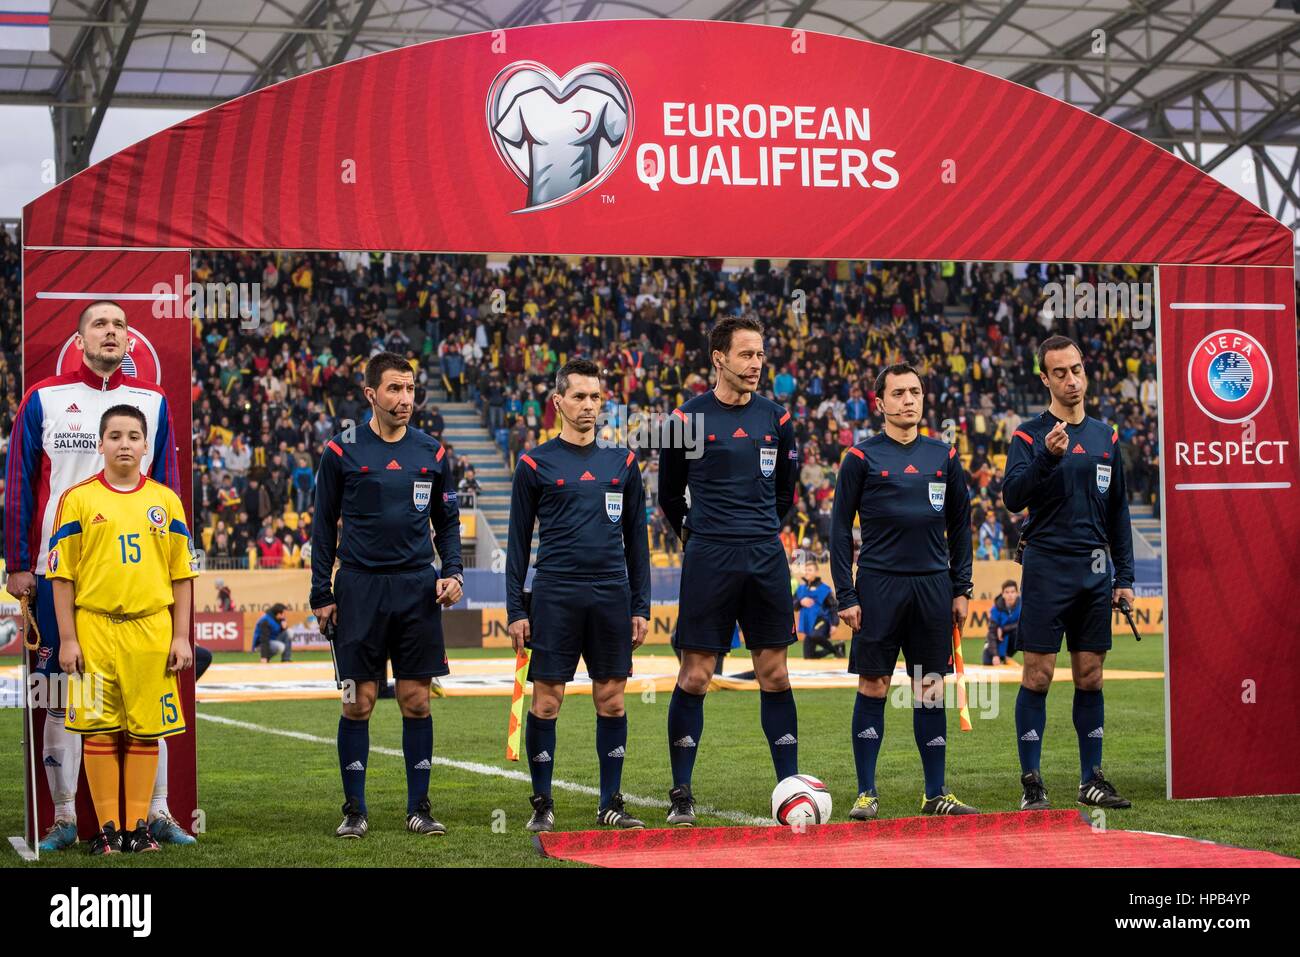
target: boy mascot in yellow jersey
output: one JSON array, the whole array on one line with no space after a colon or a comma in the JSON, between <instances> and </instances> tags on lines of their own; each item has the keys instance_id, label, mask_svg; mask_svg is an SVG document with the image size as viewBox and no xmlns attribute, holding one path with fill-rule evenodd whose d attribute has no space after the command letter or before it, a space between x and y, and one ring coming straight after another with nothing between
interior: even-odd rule
<instances>
[{"instance_id":1,"label":"boy mascot in yellow jersey","mask_svg":"<svg viewBox=\"0 0 1300 957\"><path fill-rule=\"evenodd\" d=\"M191 541L181 501L170 488L140 474L147 438L144 414L130 405L109 407L100 420L98 449L105 463L99 474L66 490L59 502L47 564L62 641L58 657L69 679L66 728L83 736L84 768L100 828L89 849L93 855L159 850L146 824L158 759L158 740L185 731L176 673L192 664L189 630L192 601ZM119 807L119 791L125 795L124 807Z\"/></svg>"}]
</instances>

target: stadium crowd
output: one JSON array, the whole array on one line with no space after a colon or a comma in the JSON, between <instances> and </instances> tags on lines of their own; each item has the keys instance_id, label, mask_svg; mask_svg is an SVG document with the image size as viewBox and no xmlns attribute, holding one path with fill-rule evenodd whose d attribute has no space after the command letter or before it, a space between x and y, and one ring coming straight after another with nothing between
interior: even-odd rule
<instances>
[{"instance_id":1,"label":"stadium crowd","mask_svg":"<svg viewBox=\"0 0 1300 957\"><path fill-rule=\"evenodd\" d=\"M208 314L193 320L192 416L196 520L211 567L297 567L308 562L314 478L320 450L331 435L367 417L360 381L366 359L381 348L408 355L417 378L416 426L440 436L445 425L431 394L440 382L450 400L472 402L508 460L558 432L554 408L546 399L559 364L573 354L587 354L608 370L607 423L619 430L633 413L665 412L709 387L708 328L722 313L753 310L769 330L766 391L792 411L802 452L799 493L782 535L789 552L824 553L836 470L845 449L881 427L873 408L875 372L885 364L907 359L926 374L927 406L923 432L956 443L968 470L974 504L972 528L978 557L1008 557L1016 546L1020 517L1006 512L999 495L1008 442L1023 412L1034 413L1043 405L1033 356L1038 340L1055 332L1083 342L1091 376L1089 412L1116 424L1133 499L1154 502L1158 483L1154 333L1119 315L1097 320L1063 319L1045 307L1045 283L1063 280L1062 266L935 263L793 262L779 270L762 261L735 271L715 261L519 257L495 264L476 256L247 251L195 253L193 281L260 284L256 324ZM19 248L0 229L0 383L0 462L21 396ZM643 454L653 548L666 563L679 547L657 507L657 461ZM1071 267L1080 281L1149 281L1148 269ZM479 489L471 462L452 448L455 477L465 492Z\"/></svg>"},{"instance_id":2,"label":"stadium crowd","mask_svg":"<svg viewBox=\"0 0 1300 957\"><path fill-rule=\"evenodd\" d=\"M472 400L511 458L557 432L554 411L544 400L556 367L568 354L588 354L609 371L608 421L616 428L633 413L668 412L684 398L709 388L708 328L719 315L741 309L755 312L769 332L768 392L791 409L803 455L799 495L783 535L789 551L825 553L836 470L845 449L874 433L881 423L873 413L875 373L886 364L906 359L920 366L926 377L927 419L922 432L956 443L967 467L974 501L973 528L979 557L1007 557L1017 545L1020 516L1008 514L999 497L1008 443L1023 411L1036 411L1043 405L1034 352L1039 341L1054 332L1068 334L1084 343L1092 378L1090 412L1116 424L1133 498L1154 503L1158 484L1154 334L1121 314L1089 321L1053 316L1045 301L1045 284L1065 280L1061 266L936 263L793 263L779 271L760 261L740 271L723 271L717 262L595 259L572 262L521 256L490 276L461 270L449 295L444 282L431 281L427 315L440 320L442 369L453 393ZM1144 283L1152 278L1149 269L1074 267L1078 280ZM652 509L651 526L655 548L672 553L677 545L658 509ZM647 456L647 487L654 506L656 462ZM496 285L465 294L484 278Z\"/></svg>"}]
</instances>

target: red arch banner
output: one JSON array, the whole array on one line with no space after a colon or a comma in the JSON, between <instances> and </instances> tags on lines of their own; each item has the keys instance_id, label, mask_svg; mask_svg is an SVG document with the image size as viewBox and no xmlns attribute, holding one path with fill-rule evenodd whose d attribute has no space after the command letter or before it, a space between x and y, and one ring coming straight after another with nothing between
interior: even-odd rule
<instances>
[{"instance_id":1,"label":"red arch banner","mask_svg":"<svg viewBox=\"0 0 1300 957\"><path fill-rule=\"evenodd\" d=\"M644 20L545 25L424 43L310 73L211 109L111 157L39 198L25 212L28 245L376 249L652 255L1292 265L1293 236L1281 224L1189 164L1109 122L1028 88L923 55L847 38L734 23ZM520 163L549 168L553 190L575 164L602 165L603 182L567 202L523 214L530 191L511 159L511 139L529 142Z\"/></svg>"},{"instance_id":2,"label":"red arch banner","mask_svg":"<svg viewBox=\"0 0 1300 957\"><path fill-rule=\"evenodd\" d=\"M1300 647L1274 608L1288 607L1300 581L1289 547L1300 535L1293 234L1276 220L1189 164L1100 118L1016 84L923 55L842 37L745 24L649 19L544 25L433 41L317 71L223 104L124 150L51 190L24 209L25 341L61 341L76 320L72 292L115 293L95 283L137 252L202 248L350 249L653 256L1146 263L1174 267L1157 297L1161 369L1169 794L1178 797L1300 792L1300 760L1277 745L1277 729L1300 725ZM1243 424L1210 379L1214 357L1196 353L1219 342L1259 372L1249 388L1253 450L1243 454ZM179 806L178 817L195 808L191 742L185 756ZM174 287L171 264L132 277ZM30 351L24 357L29 382L50 359ZM1215 338L1235 331L1260 347L1246 356L1239 340ZM188 379L187 355L176 357L172 381ZM1207 531L1214 516L1232 517Z\"/></svg>"}]
</instances>

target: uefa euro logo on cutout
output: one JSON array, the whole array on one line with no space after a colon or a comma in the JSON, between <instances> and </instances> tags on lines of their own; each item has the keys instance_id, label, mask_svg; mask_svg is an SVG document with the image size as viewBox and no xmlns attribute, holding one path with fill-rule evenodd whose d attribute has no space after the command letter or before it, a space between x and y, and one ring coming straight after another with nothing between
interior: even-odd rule
<instances>
[{"instance_id":1,"label":"uefa euro logo on cutout","mask_svg":"<svg viewBox=\"0 0 1300 957\"><path fill-rule=\"evenodd\" d=\"M1257 338L1239 330L1223 329L1207 335L1195 347L1188 365L1188 385L1196 405L1209 417L1223 423L1231 424L1251 420L1263 407L1272 392L1273 376L1270 359Z\"/></svg>"},{"instance_id":2,"label":"uefa euro logo on cutout","mask_svg":"<svg viewBox=\"0 0 1300 957\"><path fill-rule=\"evenodd\" d=\"M600 185L618 166L630 147L634 115L630 90L621 75L611 66L600 63L583 63L560 77L542 63L526 60L509 64L498 73L488 91L485 115L493 144L503 163L527 186L527 205L513 212L529 212L552 208L569 202Z\"/></svg>"}]
</instances>

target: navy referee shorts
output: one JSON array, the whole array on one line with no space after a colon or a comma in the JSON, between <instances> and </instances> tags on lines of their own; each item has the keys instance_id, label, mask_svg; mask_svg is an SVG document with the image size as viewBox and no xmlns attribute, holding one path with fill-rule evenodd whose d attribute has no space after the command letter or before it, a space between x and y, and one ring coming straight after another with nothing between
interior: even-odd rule
<instances>
[{"instance_id":1,"label":"navy referee shorts","mask_svg":"<svg viewBox=\"0 0 1300 957\"><path fill-rule=\"evenodd\" d=\"M866 677L884 677L892 674L901 650L910 675L947 675L953 672L952 645L952 582L948 571L914 575L890 575L858 568L855 587L862 613L860 630L853 635L848 672Z\"/></svg>"},{"instance_id":2,"label":"navy referee shorts","mask_svg":"<svg viewBox=\"0 0 1300 957\"><path fill-rule=\"evenodd\" d=\"M437 570L431 565L414 571L387 573L366 572L341 566L335 575L334 588L338 614L335 650L340 678L358 681L387 681L387 662L391 659L394 678L417 679L446 676L449 672L440 618L441 607L436 600Z\"/></svg>"},{"instance_id":3,"label":"navy referee shorts","mask_svg":"<svg viewBox=\"0 0 1300 957\"><path fill-rule=\"evenodd\" d=\"M784 647L796 642L789 562L779 538L753 543L725 543L692 534L685 545L680 583L679 613L673 648L724 654L730 650L735 627L738 622L747 648Z\"/></svg>"},{"instance_id":4,"label":"navy referee shorts","mask_svg":"<svg viewBox=\"0 0 1300 957\"><path fill-rule=\"evenodd\" d=\"M548 576L539 572L533 579L529 646L531 653L528 680L567 682L573 680L580 656L585 663L589 677L594 680L626 678L632 674L632 637L630 585L627 580L590 580Z\"/></svg>"},{"instance_id":5,"label":"navy referee shorts","mask_svg":"<svg viewBox=\"0 0 1300 957\"><path fill-rule=\"evenodd\" d=\"M1091 554L1065 555L1044 551L1041 547L1027 546L1022 557L1021 612L1017 638L1020 649L1031 652L1053 654L1060 652L1063 635L1069 651L1107 652L1112 646L1112 602L1113 568L1108 558L1102 571L1094 571L1097 561Z\"/></svg>"}]
</instances>

